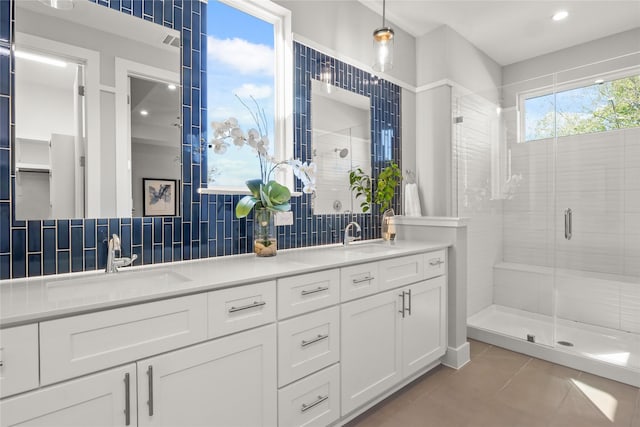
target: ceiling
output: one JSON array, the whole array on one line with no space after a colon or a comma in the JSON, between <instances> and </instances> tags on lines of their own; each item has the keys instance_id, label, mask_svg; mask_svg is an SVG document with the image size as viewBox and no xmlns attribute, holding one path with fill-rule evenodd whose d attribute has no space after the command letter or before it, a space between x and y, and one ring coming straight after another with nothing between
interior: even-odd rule
<instances>
[{"instance_id":1,"label":"ceiling","mask_svg":"<svg viewBox=\"0 0 640 427\"><path fill-rule=\"evenodd\" d=\"M503 66L607 36L640 27L640 0L566 0L562 1L550 0L509 0L495 1L473 0L386 0L386 16L393 26L400 27L417 38L443 25L447 25ZM382 0L357 0L377 13L382 14ZM568 10L569 18L559 22L552 21L551 16L560 9Z\"/></svg>"}]
</instances>

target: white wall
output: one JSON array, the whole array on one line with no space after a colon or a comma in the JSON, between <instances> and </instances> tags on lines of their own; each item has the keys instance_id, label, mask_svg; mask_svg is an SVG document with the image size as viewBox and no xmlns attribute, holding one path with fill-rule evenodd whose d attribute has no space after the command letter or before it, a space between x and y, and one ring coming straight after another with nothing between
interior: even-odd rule
<instances>
[{"instance_id":1,"label":"white wall","mask_svg":"<svg viewBox=\"0 0 640 427\"><path fill-rule=\"evenodd\" d=\"M382 20L380 16L365 6L356 1L294 0L278 0L275 2L292 11L292 30L296 37L306 39L337 54L337 59L344 60L366 71L370 71L373 63L373 30L380 27ZM394 66L389 72L381 75L385 78L389 77L405 84L415 86L416 82L416 69L415 38L399 28L388 22L395 30L395 39Z\"/></svg>"},{"instance_id":2,"label":"white wall","mask_svg":"<svg viewBox=\"0 0 640 427\"><path fill-rule=\"evenodd\" d=\"M65 90L58 88L50 87L45 84L36 84L32 82L23 82L17 73L16 84L16 92L20 95L15 97L16 125L16 138L35 139L49 141L52 133L75 135L74 120L74 107L73 103L74 93L71 85Z\"/></svg>"}]
</instances>

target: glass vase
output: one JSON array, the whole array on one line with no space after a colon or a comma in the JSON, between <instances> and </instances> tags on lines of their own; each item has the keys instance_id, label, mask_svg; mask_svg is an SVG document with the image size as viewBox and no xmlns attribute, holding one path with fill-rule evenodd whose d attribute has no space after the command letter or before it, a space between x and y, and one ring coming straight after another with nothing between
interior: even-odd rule
<instances>
[{"instance_id":1,"label":"glass vase","mask_svg":"<svg viewBox=\"0 0 640 427\"><path fill-rule=\"evenodd\" d=\"M253 232L254 242L254 251L257 257L266 257L275 256L277 252L277 241L275 231L274 213L266 209L262 208L254 210L254 228Z\"/></svg>"},{"instance_id":2,"label":"glass vase","mask_svg":"<svg viewBox=\"0 0 640 427\"><path fill-rule=\"evenodd\" d=\"M385 210L382 216L381 232L381 236L384 241L394 241L396 235L395 226L393 223L393 218L395 214L394 210L391 208L386 210Z\"/></svg>"}]
</instances>

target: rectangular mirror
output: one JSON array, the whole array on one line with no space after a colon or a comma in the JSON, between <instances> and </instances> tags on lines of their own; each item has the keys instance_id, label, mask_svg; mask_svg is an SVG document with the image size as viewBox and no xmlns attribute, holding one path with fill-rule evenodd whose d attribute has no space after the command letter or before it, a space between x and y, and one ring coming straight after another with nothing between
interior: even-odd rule
<instances>
[{"instance_id":1,"label":"rectangular mirror","mask_svg":"<svg viewBox=\"0 0 640 427\"><path fill-rule=\"evenodd\" d=\"M313 214L362 213L361 198L356 199L350 190L349 181L349 171L360 167L366 174L371 175L371 147L370 98L317 80L312 80L311 100L312 148L312 157L317 166L316 192L313 201Z\"/></svg>"},{"instance_id":2,"label":"rectangular mirror","mask_svg":"<svg viewBox=\"0 0 640 427\"><path fill-rule=\"evenodd\" d=\"M16 177L15 218L21 220L121 217L142 216L142 191L144 178L179 181L181 169L180 35L177 31L88 1L76 1L70 10L55 9L40 1L17 1L15 5L15 128L13 165Z\"/></svg>"}]
</instances>

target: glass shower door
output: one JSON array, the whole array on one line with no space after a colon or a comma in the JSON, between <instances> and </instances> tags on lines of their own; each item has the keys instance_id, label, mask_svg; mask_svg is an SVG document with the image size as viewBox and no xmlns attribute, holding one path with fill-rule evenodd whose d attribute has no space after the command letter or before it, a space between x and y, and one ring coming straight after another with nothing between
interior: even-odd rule
<instances>
[{"instance_id":1,"label":"glass shower door","mask_svg":"<svg viewBox=\"0 0 640 427\"><path fill-rule=\"evenodd\" d=\"M555 200L555 268L554 273L556 329L555 340L557 346L590 358L621 366L640 365L638 358L640 323L640 269L637 264L640 259L640 227L636 226L640 216L640 127L629 127L627 102L632 88L640 91L640 67L628 68L627 63L639 64L638 58L626 57L558 73L556 81ZM600 70L618 70L605 73Z\"/></svg>"}]
</instances>

